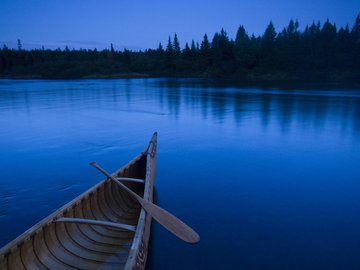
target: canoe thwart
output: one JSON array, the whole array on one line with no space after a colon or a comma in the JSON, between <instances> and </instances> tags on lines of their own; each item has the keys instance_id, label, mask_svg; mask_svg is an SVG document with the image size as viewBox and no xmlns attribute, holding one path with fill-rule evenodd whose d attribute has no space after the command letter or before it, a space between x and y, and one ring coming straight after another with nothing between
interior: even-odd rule
<instances>
[{"instance_id":1,"label":"canoe thwart","mask_svg":"<svg viewBox=\"0 0 360 270\"><path fill-rule=\"evenodd\" d=\"M61 217L54 220L53 221L53 222L58 223L78 223L83 224L94 225L110 227L119 229L123 229L128 230L134 232L136 231L136 226L125 224L118 223L106 221L89 219L75 218L69 218Z\"/></svg>"},{"instance_id":2,"label":"canoe thwart","mask_svg":"<svg viewBox=\"0 0 360 270\"><path fill-rule=\"evenodd\" d=\"M128 181L141 183L145 183L145 180L143 179L136 178L120 177L115 177L116 180L121 181Z\"/></svg>"}]
</instances>

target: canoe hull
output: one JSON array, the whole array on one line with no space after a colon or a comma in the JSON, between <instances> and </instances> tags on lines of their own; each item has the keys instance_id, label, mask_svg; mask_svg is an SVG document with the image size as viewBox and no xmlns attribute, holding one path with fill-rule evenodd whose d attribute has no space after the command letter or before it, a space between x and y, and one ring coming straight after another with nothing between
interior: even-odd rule
<instances>
[{"instance_id":1,"label":"canoe hull","mask_svg":"<svg viewBox=\"0 0 360 270\"><path fill-rule=\"evenodd\" d=\"M0 269L144 269L148 253L148 243L150 234L151 218L131 196L110 180L105 179L32 227L0 250ZM145 199L152 201L153 197L153 189L156 166L156 134L154 134L149 146L138 156L114 173L112 176L145 179L144 183L126 181L122 182ZM136 226L136 232L96 225L71 223L53 223L58 217L69 218L76 218L96 220L126 224Z\"/></svg>"}]
</instances>

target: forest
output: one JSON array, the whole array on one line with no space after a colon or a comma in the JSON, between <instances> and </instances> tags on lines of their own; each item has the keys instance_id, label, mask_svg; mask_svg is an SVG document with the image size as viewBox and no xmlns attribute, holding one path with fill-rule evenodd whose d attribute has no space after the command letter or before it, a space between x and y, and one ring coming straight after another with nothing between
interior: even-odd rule
<instances>
[{"instance_id":1,"label":"forest","mask_svg":"<svg viewBox=\"0 0 360 270\"><path fill-rule=\"evenodd\" d=\"M95 49L62 49L50 50L45 48L29 50L24 50L19 39L17 49L10 49L4 44L0 51L0 77L19 78L69 79L88 78L150 77L194 77L227 78L245 80L284 80L349 81L360 82L360 14L352 26L347 25L339 28L328 20L323 23L313 23L300 30L298 21L291 20L287 27L278 32L270 21L263 34L258 36L248 34L244 26L240 26L234 38L230 38L224 29L215 33L211 40L206 33L201 43L193 41L181 48L178 36L169 37L167 44L159 44L158 48L141 51L133 51L125 49L121 51L115 50L112 44L106 49L99 51Z\"/></svg>"}]
</instances>

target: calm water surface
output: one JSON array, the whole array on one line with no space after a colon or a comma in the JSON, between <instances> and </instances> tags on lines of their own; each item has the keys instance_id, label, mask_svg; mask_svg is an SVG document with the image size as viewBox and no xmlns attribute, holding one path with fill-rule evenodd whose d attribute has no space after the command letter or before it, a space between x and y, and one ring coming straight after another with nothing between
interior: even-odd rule
<instances>
[{"instance_id":1,"label":"calm water surface","mask_svg":"<svg viewBox=\"0 0 360 270\"><path fill-rule=\"evenodd\" d=\"M148 269L285 269L360 269L360 91L338 90L286 90L251 88L240 88L203 81L154 79L131 79L127 80L43 81L20 81L0 80L0 247L31 226L103 178L97 171L86 164L96 159L108 171L113 171L144 149L154 130L159 132L156 196L157 203L177 215L199 232L202 241L193 247L181 242L157 224L153 225Z\"/></svg>"}]
</instances>

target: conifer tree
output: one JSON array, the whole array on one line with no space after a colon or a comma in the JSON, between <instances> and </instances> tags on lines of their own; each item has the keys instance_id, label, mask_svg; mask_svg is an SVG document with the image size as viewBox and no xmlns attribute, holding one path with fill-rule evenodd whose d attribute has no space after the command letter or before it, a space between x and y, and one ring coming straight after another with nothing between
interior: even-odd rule
<instances>
[{"instance_id":1,"label":"conifer tree","mask_svg":"<svg viewBox=\"0 0 360 270\"><path fill-rule=\"evenodd\" d=\"M355 23L351 31L351 34L355 42L358 44L360 43L360 14L358 15L357 16L357 17L355 21Z\"/></svg>"},{"instance_id":2,"label":"conifer tree","mask_svg":"<svg viewBox=\"0 0 360 270\"><path fill-rule=\"evenodd\" d=\"M210 42L209 42L207 34L205 34L203 38L203 41L201 42L200 49L202 53L206 53L210 51Z\"/></svg>"},{"instance_id":3,"label":"conifer tree","mask_svg":"<svg viewBox=\"0 0 360 270\"><path fill-rule=\"evenodd\" d=\"M179 55L181 51L179 42L176 32L174 36L173 47L174 53L177 55Z\"/></svg>"},{"instance_id":4,"label":"conifer tree","mask_svg":"<svg viewBox=\"0 0 360 270\"><path fill-rule=\"evenodd\" d=\"M166 49L165 60L165 66L170 69L174 68L173 67L174 55L173 45L171 39L171 37L169 36L167 45Z\"/></svg>"},{"instance_id":5,"label":"conifer tree","mask_svg":"<svg viewBox=\"0 0 360 270\"><path fill-rule=\"evenodd\" d=\"M272 22L270 22L265 31L263 37L263 45L265 49L273 49L275 41L276 36L276 32L274 26Z\"/></svg>"},{"instance_id":6,"label":"conifer tree","mask_svg":"<svg viewBox=\"0 0 360 270\"><path fill-rule=\"evenodd\" d=\"M200 47L201 63L200 63L203 69L207 69L211 64L211 45L208 39L208 38L207 34L205 34L201 43Z\"/></svg>"},{"instance_id":7,"label":"conifer tree","mask_svg":"<svg viewBox=\"0 0 360 270\"><path fill-rule=\"evenodd\" d=\"M195 42L196 41L192 40L191 45L191 50L192 54L194 54L195 56L196 51L196 47Z\"/></svg>"},{"instance_id":8,"label":"conifer tree","mask_svg":"<svg viewBox=\"0 0 360 270\"><path fill-rule=\"evenodd\" d=\"M171 37L169 36L167 45L166 50L166 51L168 54L172 54L173 52L173 43L172 45Z\"/></svg>"},{"instance_id":9,"label":"conifer tree","mask_svg":"<svg viewBox=\"0 0 360 270\"><path fill-rule=\"evenodd\" d=\"M242 67L245 66L248 61L250 50L250 40L248 35L246 32L245 28L241 25L238 29L236 36L235 42L234 53L237 64Z\"/></svg>"},{"instance_id":10,"label":"conifer tree","mask_svg":"<svg viewBox=\"0 0 360 270\"><path fill-rule=\"evenodd\" d=\"M19 51L22 51L22 44L19 38L17 41L17 46Z\"/></svg>"},{"instance_id":11,"label":"conifer tree","mask_svg":"<svg viewBox=\"0 0 360 270\"><path fill-rule=\"evenodd\" d=\"M158 55L161 56L164 54L164 50L162 44L163 43L159 43L159 45L157 49L158 50L156 50Z\"/></svg>"},{"instance_id":12,"label":"conifer tree","mask_svg":"<svg viewBox=\"0 0 360 270\"><path fill-rule=\"evenodd\" d=\"M183 53L184 59L188 60L192 60L191 57L191 51L189 46L187 42L183 51Z\"/></svg>"}]
</instances>

